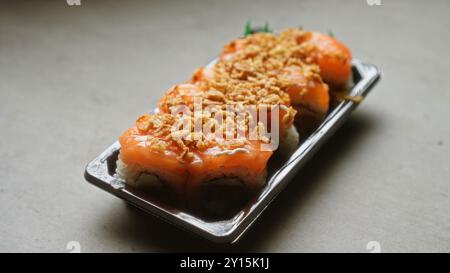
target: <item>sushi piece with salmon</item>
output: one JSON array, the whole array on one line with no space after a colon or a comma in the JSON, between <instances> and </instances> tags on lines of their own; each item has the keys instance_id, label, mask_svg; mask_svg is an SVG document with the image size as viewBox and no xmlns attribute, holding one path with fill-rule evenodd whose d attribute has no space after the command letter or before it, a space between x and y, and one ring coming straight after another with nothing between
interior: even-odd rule
<instances>
[{"instance_id":1,"label":"sushi piece with salmon","mask_svg":"<svg viewBox=\"0 0 450 273\"><path fill-rule=\"evenodd\" d=\"M257 33L245 38L234 40L225 46L219 58L219 62L232 63L241 60L253 59L260 53L265 60L272 58L273 62L269 64L273 74L278 75L283 91L289 94L292 106L302 113L308 112L319 120L323 118L328 111L330 103L330 88L340 90L344 86L351 82L351 66L352 56L351 52L344 44L333 37L324 34L296 29L287 29L278 35L267 33ZM209 66L197 72L194 76L194 80L211 79L214 69Z\"/></svg>"},{"instance_id":2,"label":"sushi piece with salmon","mask_svg":"<svg viewBox=\"0 0 450 273\"><path fill-rule=\"evenodd\" d=\"M245 196L264 186L266 181L267 163L273 153L272 149L261 149L267 142L264 138L252 140L247 135L243 138L228 140L217 135L196 137L196 132L184 129L177 130L183 122L183 117L161 113L152 115L147 114L140 117L133 126L123 133L119 140L121 147L119 157L117 162L116 177L130 185L141 188L146 188L154 191L163 189L173 193L179 200L192 202L188 199L209 200L216 205L215 209L220 212L219 206L231 203L226 199L245 200ZM203 201L194 203L207 207ZM233 193L224 195L223 192L230 192L231 188Z\"/></svg>"},{"instance_id":3,"label":"sushi piece with salmon","mask_svg":"<svg viewBox=\"0 0 450 273\"><path fill-rule=\"evenodd\" d=\"M159 187L163 183L169 188L180 195L184 191L186 180L188 175L186 166L182 162L184 154L183 148L176 144L170 137L170 126L175 122L175 118L170 115L152 115L146 114L137 119L135 124L121 135L119 139L121 147L116 172L118 178L133 186L155 186Z\"/></svg>"},{"instance_id":4,"label":"sushi piece with salmon","mask_svg":"<svg viewBox=\"0 0 450 273\"><path fill-rule=\"evenodd\" d=\"M169 89L159 101L158 108L159 112L173 114L187 111L192 112L196 109L207 109L213 107L221 110L233 108L236 114L247 114L255 116L255 118L262 122L266 128L277 130L277 132L272 131L272 135L276 134L276 138L282 150L286 152L291 151L297 147L299 142L298 132L293 124L296 113L296 110L290 106L290 97L285 93L280 91L281 97L277 94L269 94L269 96L264 96L252 91L259 89L249 86L243 93L242 97L251 97L251 101L243 99L239 101L235 100L236 94L231 92L226 92L208 88L204 85L187 83L176 85ZM267 116L258 119L258 114L261 108L267 109ZM272 119L277 120L276 129L271 122ZM284 139L289 137L290 141L284 141Z\"/></svg>"}]
</instances>

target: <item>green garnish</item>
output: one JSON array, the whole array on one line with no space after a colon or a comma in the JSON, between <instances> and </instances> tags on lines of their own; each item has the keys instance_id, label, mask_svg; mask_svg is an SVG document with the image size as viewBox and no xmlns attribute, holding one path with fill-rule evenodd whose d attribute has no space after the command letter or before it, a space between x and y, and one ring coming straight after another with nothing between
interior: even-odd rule
<instances>
[{"instance_id":1,"label":"green garnish","mask_svg":"<svg viewBox=\"0 0 450 273\"><path fill-rule=\"evenodd\" d=\"M248 37L247 36L252 34L253 30L251 26L251 22L249 21L248 20L245 26L244 33L244 37Z\"/></svg>"},{"instance_id":2,"label":"green garnish","mask_svg":"<svg viewBox=\"0 0 450 273\"><path fill-rule=\"evenodd\" d=\"M271 33L272 31L269 27L269 25L267 21L264 26L262 31L267 33Z\"/></svg>"},{"instance_id":3,"label":"green garnish","mask_svg":"<svg viewBox=\"0 0 450 273\"><path fill-rule=\"evenodd\" d=\"M254 33L254 29L252 28L251 23L250 21L247 21L245 25L244 33L244 37L246 37ZM267 21L262 29L260 29L260 32L271 33L273 32L272 29L271 30Z\"/></svg>"},{"instance_id":4,"label":"green garnish","mask_svg":"<svg viewBox=\"0 0 450 273\"><path fill-rule=\"evenodd\" d=\"M335 38L335 36L333 32L331 31L333 30L328 30L328 35L333 38Z\"/></svg>"}]
</instances>

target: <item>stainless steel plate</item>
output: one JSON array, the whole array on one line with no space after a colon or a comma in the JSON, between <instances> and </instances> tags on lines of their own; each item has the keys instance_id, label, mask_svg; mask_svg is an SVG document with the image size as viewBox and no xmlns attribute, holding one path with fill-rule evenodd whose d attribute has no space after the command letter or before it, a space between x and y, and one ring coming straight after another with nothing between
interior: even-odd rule
<instances>
[{"instance_id":1,"label":"stainless steel plate","mask_svg":"<svg viewBox=\"0 0 450 273\"><path fill-rule=\"evenodd\" d=\"M270 203L287 184L294 175L315 153L318 149L343 123L358 104L350 101L346 101L338 104L316 130L304 140L295 152L281 164L277 164L278 167L269 171L267 185L241 210L229 219L217 220L209 220L172 206L158 198L154 198L142 191L125 185L114 178L115 164L120 147L120 143L116 142L109 147L100 155L87 165L85 172L85 177L87 181L100 188L125 200L131 204L168 222L197 234L205 238L218 243L232 243L237 241L262 213ZM354 84L350 91L350 95L361 95L365 97L380 78L380 72L377 67L354 60L353 65L353 74Z\"/></svg>"}]
</instances>

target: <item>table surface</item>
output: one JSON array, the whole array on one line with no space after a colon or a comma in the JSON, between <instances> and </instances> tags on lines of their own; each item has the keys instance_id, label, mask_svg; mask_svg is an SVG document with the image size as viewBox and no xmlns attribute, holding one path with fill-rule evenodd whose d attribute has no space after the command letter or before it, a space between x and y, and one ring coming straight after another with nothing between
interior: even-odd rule
<instances>
[{"instance_id":1,"label":"table surface","mask_svg":"<svg viewBox=\"0 0 450 273\"><path fill-rule=\"evenodd\" d=\"M97 1L81 0L81 6L69 6L63 1L28 2L24 1L1 1L0 8L0 124L2 135L0 154L6 160L0 167L0 251L40 251L65 252L69 241L78 241L83 252L257 251L266 252L367 252L367 242L378 241L383 252L450 251L450 170L448 161L450 152L450 106L449 77L450 1L381 1L382 6L369 6L365 0L341 1L186 1L126 1ZM324 31L332 30L337 37L349 45L357 58L377 65L383 70L383 79L350 119L293 180L240 242L234 245L217 245L203 240L128 206L118 199L85 182L83 176L85 165L111 143L141 114L150 109L168 87L189 77L191 72L214 56L227 41L241 35L244 24L249 19L255 24L268 22L276 30L291 26Z\"/></svg>"}]
</instances>

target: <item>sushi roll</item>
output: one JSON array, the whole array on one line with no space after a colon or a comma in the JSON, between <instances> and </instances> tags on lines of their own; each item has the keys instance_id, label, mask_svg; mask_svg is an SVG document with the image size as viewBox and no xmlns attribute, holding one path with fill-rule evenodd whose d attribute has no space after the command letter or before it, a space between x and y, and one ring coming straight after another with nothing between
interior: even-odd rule
<instances>
[{"instance_id":1,"label":"sushi roll","mask_svg":"<svg viewBox=\"0 0 450 273\"><path fill-rule=\"evenodd\" d=\"M224 66L237 65L242 68L249 63L259 63L265 68L264 75L275 75L279 78L277 86L289 95L291 104L299 113L298 118L304 113L308 113L307 117L312 116L320 122L327 113L330 105L330 91L340 90L351 82L351 66L352 56L351 52L343 43L328 35L299 29L287 29L278 35L267 33L257 33L244 38L235 40L226 45L220 55L220 62ZM203 75L196 78L198 79L212 78L211 68L206 67L202 71ZM247 73L234 73L239 77Z\"/></svg>"},{"instance_id":2,"label":"sushi roll","mask_svg":"<svg viewBox=\"0 0 450 273\"><path fill-rule=\"evenodd\" d=\"M345 45L328 35L296 29L288 29L277 35L270 33L257 33L232 41L225 46L217 59L206 66L196 70L188 82L175 85L168 90L159 101L156 113L143 115L119 139L121 147L116 172L116 177L135 187L149 188L153 191L167 190L192 207L199 207L219 214L247 200L248 196L263 187L266 181L268 163L274 154L291 155L297 148L301 137L312 130L324 119L330 108L333 90L340 90L351 81L351 53Z\"/></svg>"},{"instance_id":3,"label":"sushi roll","mask_svg":"<svg viewBox=\"0 0 450 273\"><path fill-rule=\"evenodd\" d=\"M164 113L170 114L179 112L185 107L190 111L194 111L195 98L203 99L204 97L205 88L194 84L186 83L184 84L178 84L170 88L160 100L158 104L158 110Z\"/></svg>"},{"instance_id":4,"label":"sushi roll","mask_svg":"<svg viewBox=\"0 0 450 273\"><path fill-rule=\"evenodd\" d=\"M289 66L282 69L279 76L280 80L284 82L285 85L283 89L289 94L293 105L298 106L301 108L306 108L316 113L320 116L324 116L328 112L330 101L328 85L322 82L322 80L318 73L317 66L314 65L310 66L305 66L301 67L297 66Z\"/></svg>"},{"instance_id":5,"label":"sushi roll","mask_svg":"<svg viewBox=\"0 0 450 273\"><path fill-rule=\"evenodd\" d=\"M174 116L163 114L159 114L153 115L147 114L140 117L133 126L123 133L119 139L121 147L116 172L117 177L132 186L158 188L166 186L172 191L177 194L183 194L188 175L186 166L183 162L183 158L186 154L184 149L170 138L170 126L176 121Z\"/></svg>"},{"instance_id":6,"label":"sushi roll","mask_svg":"<svg viewBox=\"0 0 450 273\"><path fill-rule=\"evenodd\" d=\"M261 147L269 141L262 139L251 140L247 137L229 140L216 134L209 136L196 137L192 126L189 131L185 128L178 129L180 124L184 123L183 117L161 113L152 115L148 114L142 116L137 120L135 125L128 129L119 139L121 147L116 173L118 177L130 185L139 186L166 186L177 193L182 194L188 191L193 192L200 184L221 178L238 178L244 186L250 189L257 189L265 184L266 164L273 152L269 149L265 149ZM155 178L160 181L156 183Z\"/></svg>"},{"instance_id":7,"label":"sushi roll","mask_svg":"<svg viewBox=\"0 0 450 273\"><path fill-rule=\"evenodd\" d=\"M347 84L351 80L352 72L352 54L348 47L333 37L317 32L309 32L301 44L307 47L311 48L309 52L309 58L312 59L312 62L318 65L320 69L320 74L324 82L336 86L342 86Z\"/></svg>"},{"instance_id":8,"label":"sushi roll","mask_svg":"<svg viewBox=\"0 0 450 273\"><path fill-rule=\"evenodd\" d=\"M162 113L179 114L193 113L197 109L210 111L217 110L222 111L228 109L234 111L234 115L252 115L256 120L256 122L262 122L265 128L271 129L271 138L276 146L282 143L287 134L294 134L289 138L296 141L294 147L300 141L296 137L296 129L293 125L296 112L293 108L289 106L290 102L289 97L282 91L278 92L285 98L281 98L277 93L269 97L260 94L258 86L247 85L244 94L239 96L246 97L250 97L251 101L243 99L239 101L236 100L236 93L229 89L223 89L219 90L208 87L204 84L189 84L180 84L169 89L159 102L158 108ZM240 85L236 83L235 87Z\"/></svg>"}]
</instances>

